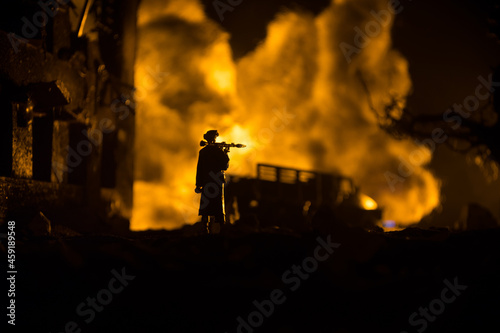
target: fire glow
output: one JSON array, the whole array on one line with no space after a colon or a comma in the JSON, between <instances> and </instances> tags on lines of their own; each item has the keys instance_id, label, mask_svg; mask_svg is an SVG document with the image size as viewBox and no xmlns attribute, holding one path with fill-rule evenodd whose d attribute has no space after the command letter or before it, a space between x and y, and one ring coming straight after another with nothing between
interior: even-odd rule
<instances>
[{"instance_id":1,"label":"fire glow","mask_svg":"<svg viewBox=\"0 0 500 333\"><path fill-rule=\"evenodd\" d=\"M348 64L339 46L340 42L352 42L356 27L362 27L372 18L369 11L387 9L387 0L335 1L317 17L307 13L290 11L279 13L269 25L266 39L252 52L237 61L233 60L228 35L214 22L205 17L198 0L144 0L139 13L139 41L136 68L148 66L170 73L164 82L142 99L137 107L136 172L134 187L134 208L131 229L136 230L164 228L172 229L198 221L199 195L194 193L195 172L200 139L208 129L217 129L222 136L217 140L246 144L248 148L231 150L229 173L254 176L257 162L325 172L338 172L353 179L369 197L363 203L372 209L383 208L383 220L394 220L402 225L417 222L439 205L439 182L425 167L430 160L431 154L414 166L414 173L392 192L384 175L386 171L397 170L401 157L405 158L418 147L409 140L397 141L379 129L376 117L370 109L366 95L356 73L361 72L369 85L374 106L381 111L392 95L406 96L411 87L407 61L391 45L390 30L393 22L383 27ZM141 72L137 71L136 82L141 82Z\"/></svg>"},{"instance_id":2,"label":"fire glow","mask_svg":"<svg viewBox=\"0 0 500 333\"><path fill-rule=\"evenodd\" d=\"M361 193L360 195L361 207L366 210L374 210L378 208L378 206L376 202L373 199L366 195Z\"/></svg>"}]
</instances>

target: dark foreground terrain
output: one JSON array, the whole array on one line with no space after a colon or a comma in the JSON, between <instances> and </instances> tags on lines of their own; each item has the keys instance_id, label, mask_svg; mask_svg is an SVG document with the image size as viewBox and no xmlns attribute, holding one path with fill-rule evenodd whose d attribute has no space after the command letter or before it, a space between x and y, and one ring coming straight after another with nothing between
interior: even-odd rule
<instances>
[{"instance_id":1,"label":"dark foreground terrain","mask_svg":"<svg viewBox=\"0 0 500 333\"><path fill-rule=\"evenodd\" d=\"M197 235L193 232L141 232L120 236L96 235L21 237L17 243L16 320L15 331L30 332L325 332L498 332L500 328L500 234L499 229L453 233L443 230L408 229L391 233L369 232L345 227L331 228L331 232L313 232L295 233L278 230L251 232L232 227L225 236Z\"/></svg>"}]
</instances>

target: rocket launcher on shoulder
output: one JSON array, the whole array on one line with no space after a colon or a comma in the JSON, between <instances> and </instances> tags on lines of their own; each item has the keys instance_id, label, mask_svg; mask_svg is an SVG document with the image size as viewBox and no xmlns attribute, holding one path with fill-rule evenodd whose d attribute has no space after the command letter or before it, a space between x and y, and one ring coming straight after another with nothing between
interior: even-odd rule
<instances>
[{"instance_id":1,"label":"rocket launcher on shoulder","mask_svg":"<svg viewBox=\"0 0 500 333\"><path fill-rule=\"evenodd\" d=\"M208 143L207 141L203 140L201 141L200 142L200 146L203 147L209 145L213 145L218 147L221 149L226 149L228 150L230 148L244 148L247 146L243 144L228 143L224 142L222 142Z\"/></svg>"}]
</instances>

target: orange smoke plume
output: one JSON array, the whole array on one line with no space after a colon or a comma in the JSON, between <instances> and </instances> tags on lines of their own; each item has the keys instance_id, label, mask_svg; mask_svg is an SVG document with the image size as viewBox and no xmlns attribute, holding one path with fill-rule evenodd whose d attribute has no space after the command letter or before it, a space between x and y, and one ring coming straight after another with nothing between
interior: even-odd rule
<instances>
[{"instance_id":1,"label":"orange smoke plume","mask_svg":"<svg viewBox=\"0 0 500 333\"><path fill-rule=\"evenodd\" d=\"M394 220L403 225L418 221L439 205L439 183L426 168L431 156L429 151L408 140L397 141L380 129L358 76L361 72L369 87L373 105L380 110L395 96L406 96L411 88L407 61L391 47L390 31L394 14L385 1L335 1L317 17L307 13L290 11L280 13L269 25L266 39L252 52L235 62L228 42L229 36L214 22L206 18L198 0L144 0L139 15L140 36L136 67L136 85L142 97L137 102L136 173L132 229L162 228L171 229L196 222L199 198L194 192L195 171L200 138L209 129L218 129L221 141L244 143L248 148L232 151L229 173L254 176L255 165L260 162L298 168L340 173L353 178L356 184L384 210L384 219ZM397 173L402 159L407 159L414 150L421 152L419 160L412 165L412 171L395 188L388 183L386 172ZM158 81L157 85L144 85L150 75ZM365 32L364 44L357 43L359 31ZM393 16L373 16L384 10ZM379 30L365 30L370 24L374 27L377 21Z\"/></svg>"}]
</instances>

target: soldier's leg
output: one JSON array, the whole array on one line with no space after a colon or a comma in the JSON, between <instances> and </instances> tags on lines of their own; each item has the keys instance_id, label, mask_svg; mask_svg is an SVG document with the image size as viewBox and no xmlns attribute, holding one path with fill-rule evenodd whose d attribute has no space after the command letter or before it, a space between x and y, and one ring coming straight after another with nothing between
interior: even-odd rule
<instances>
[{"instance_id":1,"label":"soldier's leg","mask_svg":"<svg viewBox=\"0 0 500 333\"><path fill-rule=\"evenodd\" d=\"M207 215L202 215L202 229L204 234L209 233L209 229L208 220L209 216Z\"/></svg>"},{"instance_id":2,"label":"soldier's leg","mask_svg":"<svg viewBox=\"0 0 500 333\"><path fill-rule=\"evenodd\" d=\"M219 229L219 233L223 232L224 228L225 220L225 216L224 214L220 214L216 216L215 217L215 221L218 225Z\"/></svg>"},{"instance_id":3,"label":"soldier's leg","mask_svg":"<svg viewBox=\"0 0 500 333\"><path fill-rule=\"evenodd\" d=\"M218 234L220 230L219 225L217 222L216 217L214 216L210 216L209 219L208 230L209 228L209 234Z\"/></svg>"},{"instance_id":4,"label":"soldier's leg","mask_svg":"<svg viewBox=\"0 0 500 333\"><path fill-rule=\"evenodd\" d=\"M215 217L217 223L218 222L219 223L221 232L222 232L225 224L225 198L224 194L225 188L224 183L222 183L220 189L221 193L220 197L221 209L220 213Z\"/></svg>"},{"instance_id":5,"label":"soldier's leg","mask_svg":"<svg viewBox=\"0 0 500 333\"><path fill-rule=\"evenodd\" d=\"M216 223L220 223L220 225L224 225L225 223L225 215L223 214L217 214L219 215L215 216L215 221Z\"/></svg>"}]
</instances>

